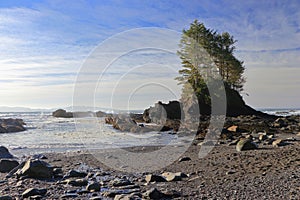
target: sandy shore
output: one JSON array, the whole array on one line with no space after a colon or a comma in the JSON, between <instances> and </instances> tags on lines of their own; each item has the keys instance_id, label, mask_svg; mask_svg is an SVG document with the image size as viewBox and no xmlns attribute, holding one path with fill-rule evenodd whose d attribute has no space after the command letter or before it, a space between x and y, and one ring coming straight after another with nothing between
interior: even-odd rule
<instances>
[{"instance_id":1,"label":"sandy shore","mask_svg":"<svg viewBox=\"0 0 300 200\"><path fill-rule=\"evenodd\" d=\"M77 193L72 197L64 197L75 199L89 199L94 197L94 199L113 199L114 194L105 194L106 191L121 189L117 187L109 186L108 182L118 178L127 178L137 188L135 193L141 196L145 192L151 188L155 188L174 199L300 199L300 137L295 135L295 139L284 146L280 147L274 147L270 145L259 146L260 149L237 152L234 145L230 146L227 142L222 142L216 146L205 158L199 159L198 154L201 147L200 141L195 141L185 153L180 157L186 157L191 158L184 161L177 161L167 166L153 172L145 171L145 173L128 173L119 171L106 166L96 157L88 152L58 153L44 154L47 158L45 161L55 167L61 167L64 175L71 170L77 170L86 172L88 181L99 181L102 185L100 191L92 192L84 192L86 186L72 186L68 184L60 184L60 178L49 180L38 180L29 178L23 179L18 179L14 177L8 179L4 178L6 174L0 173L0 195L9 195L15 199L22 199L22 193L27 189L32 187L37 188L43 188L47 189L47 193L41 199L59 199L68 193ZM188 176L179 181L146 183L144 175L151 174L159 175L164 172L182 172ZM126 150L138 152L144 151L149 152L157 150L160 147L134 147Z\"/></svg>"}]
</instances>

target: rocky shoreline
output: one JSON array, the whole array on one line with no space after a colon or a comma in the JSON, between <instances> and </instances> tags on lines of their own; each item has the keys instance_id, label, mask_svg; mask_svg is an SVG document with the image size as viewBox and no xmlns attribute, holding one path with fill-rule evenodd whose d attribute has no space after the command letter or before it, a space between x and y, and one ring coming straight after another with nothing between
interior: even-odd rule
<instances>
[{"instance_id":1,"label":"rocky shoreline","mask_svg":"<svg viewBox=\"0 0 300 200\"><path fill-rule=\"evenodd\" d=\"M106 166L88 152L56 153L41 155L35 155L30 157L14 158L5 147L0 147L0 199L117 199L256 199L300 199L300 193L300 116L278 117L274 119L255 116L228 117L220 138L212 151L205 157L200 159L198 155L201 148L209 143L205 140L205 132L197 134L191 146L178 160L158 171L150 172L146 170L142 173L129 173L117 171ZM130 152L156 151L157 147L138 147L126 148ZM207 120L203 120L203 127L206 127Z\"/></svg>"}]
</instances>

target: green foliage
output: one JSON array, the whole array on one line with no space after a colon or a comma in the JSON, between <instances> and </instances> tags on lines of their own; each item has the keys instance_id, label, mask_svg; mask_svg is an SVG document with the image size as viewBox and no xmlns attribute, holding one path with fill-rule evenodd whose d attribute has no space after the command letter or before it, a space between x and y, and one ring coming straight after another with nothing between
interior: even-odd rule
<instances>
[{"instance_id":1,"label":"green foliage","mask_svg":"<svg viewBox=\"0 0 300 200\"><path fill-rule=\"evenodd\" d=\"M199 23L196 19L190 26L189 30L183 30L183 34L180 43L180 51L177 52L182 61L183 68L179 72L180 76L176 78L180 84L189 84L193 87L195 94L207 104L209 100L208 96L209 96L208 90L206 84L210 79L216 78L215 76L216 72L222 77L225 87L239 91L242 91L244 80L243 74L244 70L243 62L238 60L234 55L235 45L236 41L229 33L225 32L220 34L213 30L206 28L203 23Z\"/></svg>"}]
</instances>

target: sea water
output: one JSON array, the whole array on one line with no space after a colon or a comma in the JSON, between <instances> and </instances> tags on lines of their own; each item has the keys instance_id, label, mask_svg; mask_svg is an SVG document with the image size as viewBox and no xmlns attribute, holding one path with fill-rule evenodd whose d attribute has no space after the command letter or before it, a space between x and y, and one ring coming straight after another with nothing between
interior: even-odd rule
<instances>
[{"instance_id":1,"label":"sea water","mask_svg":"<svg viewBox=\"0 0 300 200\"><path fill-rule=\"evenodd\" d=\"M138 134L118 131L104 123L104 118L96 118L94 117L78 119L70 118L56 118L52 116L50 112L0 112L0 118L22 118L26 124L26 131L21 132L0 134L0 144L9 148L11 152L17 155L24 155L51 152L62 152L84 150L106 149L113 148L119 148L135 146L147 146L166 145L170 144L175 145L191 142L192 138L190 137L186 138L164 132L154 132ZM291 115L300 115L300 109L262 109L261 111L271 114L284 116Z\"/></svg>"},{"instance_id":2,"label":"sea water","mask_svg":"<svg viewBox=\"0 0 300 200\"><path fill-rule=\"evenodd\" d=\"M104 118L93 118L95 117L78 119L70 118L56 118L51 115L51 113L37 112L20 112L4 113L0 113L0 118L21 118L26 124L25 126L27 130L22 132L0 134L0 144L9 148L11 152L18 156L23 155L52 152L63 152L83 150L105 149L114 148L119 148L135 146L151 146L173 144L180 144L180 142L184 142L184 138L180 139L177 135L173 135L168 133L163 133L153 132L138 134L117 131L109 125L104 123Z\"/></svg>"}]
</instances>

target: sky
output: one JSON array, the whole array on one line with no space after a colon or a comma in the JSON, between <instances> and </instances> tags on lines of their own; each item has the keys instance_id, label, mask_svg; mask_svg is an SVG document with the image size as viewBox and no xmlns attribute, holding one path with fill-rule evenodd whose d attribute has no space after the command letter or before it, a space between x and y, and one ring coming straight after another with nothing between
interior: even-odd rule
<instances>
[{"instance_id":1,"label":"sky","mask_svg":"<svg viewBox=\"0 0 300 200\"><path fill-rule=\"evenodd\" d=\"M130 0L101 1L93 0L86 1L40 0L0 0L0 106L21 106L35 108L53 108L71 106L74 101L74 89L78 80L78 74L87 64L94 52L109 51L105 48L118 49L122 44L113 39L126 35L126 45L131 46L135 41L132 36L137 33L129 31L152 27L167 30L173 30L172 37L164 37L164 31L160 32L160 42L153 38L153 47L167 41L171 38L175 41L183 29L187 29L196 18L207 27L222 32L227 31L237 40L235 54L239 59L244 61L246 82L242 94L247 104L257 108L300 108L300 9L300 2L296 0L263 0L259 1L209 0L148 1ZM113 104L117 107L123 107L116 103L116 99L127 103L131 109L141 109L150 105L161 98L165 101L178 97L177 90L173 84L168 85L176 75L179 60L170 52L164 52L156 49L154 54L151 50L128 53L111 64L109 69L98 83L93 100L98 107L107 107ZM138 43L143 43L148 35L143 33L138 33ZM129 87L131 81L137 78L148 81L132 83ZM122 99L122 92L130 93L129 97ZM138 58L148 59L149 62L137 62ZM101 69L93 75L101 76ZM117 76L116 80L110 79L113 74ZM156 71L149 70L161 65ZM168 68L168 64L176 67ZM170 59L175 62L166 62ZM127 92L126 87L132 90ZM101 62L98 57L97 63Z\"/></svg>"}]
</instances>

